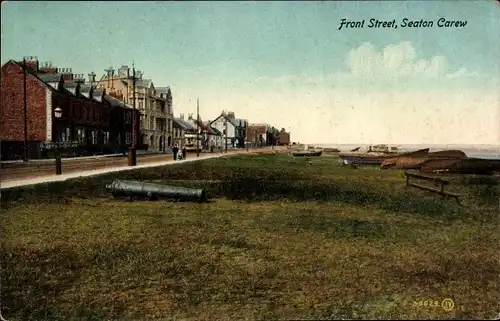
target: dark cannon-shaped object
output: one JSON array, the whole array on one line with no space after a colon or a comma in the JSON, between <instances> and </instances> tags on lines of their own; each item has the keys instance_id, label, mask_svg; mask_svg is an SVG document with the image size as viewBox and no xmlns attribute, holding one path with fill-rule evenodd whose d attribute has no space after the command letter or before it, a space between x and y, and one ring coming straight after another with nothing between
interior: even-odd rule
<instances>
[{"instance_id":1,"label":"dark cannon-shaped object","mask_svg":"<svg viewBox=\"0 0 500 321\"><path fill-rule=\"evenodd\" d=\"M182 201L194 201L203 202L207 200L206 195L206 191L203 189L197 189L173 186L149 183L127 180L115 180L110 184L106 185L106 189L111 190L113 197L133 199L145 199L149 200L168 199L172 199Z\"/></svg>"}]
</instances>

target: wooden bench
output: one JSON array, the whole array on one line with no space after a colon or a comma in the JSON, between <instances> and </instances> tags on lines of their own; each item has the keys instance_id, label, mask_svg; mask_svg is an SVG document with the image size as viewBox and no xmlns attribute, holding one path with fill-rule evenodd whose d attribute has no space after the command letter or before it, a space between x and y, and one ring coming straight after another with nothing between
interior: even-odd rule
<instances>
[{"instance_id":1,"label":"wooden bench","mask_svg":"<svg viewBox=\"0 0 500 321\"><path fill-rule=\"evenodd\" d=\"M444 190L445 186L450 185L450 182L439 177L421 174L416 173L412 173L405 171L404 174L406 178L406 187L414 187L423 190L432 192L441 195L442 199L454 198L459 205L461 205L459 198L459 194L448 192ZM419 179L431 182L440 187L436 188L428 186L410 182L410 178Z\"/></svg>"}]
</instances>

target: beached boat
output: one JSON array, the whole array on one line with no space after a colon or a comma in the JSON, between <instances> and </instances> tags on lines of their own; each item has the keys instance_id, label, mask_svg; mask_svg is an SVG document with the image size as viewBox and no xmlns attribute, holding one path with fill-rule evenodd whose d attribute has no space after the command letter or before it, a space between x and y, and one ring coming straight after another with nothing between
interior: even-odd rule
<instances>
[{"instance_id":1,"label":"beached boat","mask_svg":"<svg viewBox=\"0 0 500 321\"><path fill-rule=\"evenodd\" d=\"M379 165L388 157L386 156L381 156L361 155L339 155L345 165L361 165L359 166Z\"/></svg>"},{"instance_id":2,"label":"beached boat","mask_svg":"<svg viewBox=\"0 0 500 321\"><path fill-rule=\"evenodd\" d=\"M321 156L322 154L322 150L316 151L304 150L306 151L301 151L291 152L292 156L299 157L306 157Z\"/></svg>"},{"instance_id":3,"label":"beached boat","mask_svg":"<svg viewBox=\"0 0 500 321\"><path fill-rule=\"evenodd\" d=\"M444 150L441 151L425 153L425 152L414 153L407 155L402 154L395 157L384 160L380 167L383 169L393 168L391 169L420 169L425 167L430 170L433 168L447 168L458 160L467 159L467 155L462 150Z\"/></svg>"},{"instance_id":4,"label":"beached boat","mask_svg":"<svg viewBox=\"0 0 500 321\"><path fill-rule=\"evenodd\" d=\"M389 160L398 158L403 157L420 157L424 156L428 154L429 150L428 148L410 152L398 154L373 154L375 153L367 154L363 154L347 153L339 154L339 157L343 160L344 164L349 165L355 165L366 166L373 165L380 166L385 162L389 162Z\"/></svg>"},{"instance_id":5,"label":"beached boat","mask_svg":"<svg viewBox=\"0 0 500 321\"><path fill-rule=\"evenodd\" d=\"M467 174L490 175L496 172L500 172L500 160L489 159L473 158L467 158L465 159L433 159L425 163L420 169L420 171L425 172L438 172L458 174Z\"/></svg>"}]
</instances>

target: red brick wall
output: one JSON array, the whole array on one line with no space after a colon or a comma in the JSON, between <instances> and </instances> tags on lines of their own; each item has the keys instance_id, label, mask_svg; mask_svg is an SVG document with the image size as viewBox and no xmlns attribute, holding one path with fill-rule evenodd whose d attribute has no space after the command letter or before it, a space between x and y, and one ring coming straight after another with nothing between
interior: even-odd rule
<instances>
[{"instance_id":1,"label":"red brick wall","mask_svg":"<svg viewBox=\"0 0 500 321\"><path fill-rule=\"evenodd\" d=\"M2 67L1 74L1 96L0 119L0 139L6 141L24 141L24 103L23 80L23 70L13 62L8 62ZM28 125L28 141L46 141L46 93L45 86L39 82L36 78L27 73L27 103Z\"/></svg>"}]
</instances>

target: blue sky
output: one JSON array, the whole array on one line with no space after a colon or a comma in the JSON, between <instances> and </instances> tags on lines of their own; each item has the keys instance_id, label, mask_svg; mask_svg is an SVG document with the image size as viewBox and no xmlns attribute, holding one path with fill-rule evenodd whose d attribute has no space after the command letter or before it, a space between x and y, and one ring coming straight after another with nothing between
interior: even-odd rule
<instances>
[{"instance_id":1,"label":"blue sky","mask_svg":"<svg viewBox=\"0 0 500 321\"><path fill-rule=\"evenodd\" d=\"M304 141L322 141L337 139L347 143L365 141L373 132L368 131L361 136L359 129L348 128L342 118L354 117L340 106L353 105L357 113L377 112L364 101L374 101L364 96L374 93L393 91L393 95L404 95L406 91L462 92L499 92L500 56L500 5L494 1L440 1L248 2L20 2L2 3L2 62L31 54L60 67L70 67L77 73L95 72L100 76L107 67L132 63L158 86L170 85L173 90L175 112L194 112L196 97L200 98L203 119L214 118L223 108L235 111L238 117L248 118L252 122L267 122L293 130L294 139ZM375 18L381 20L395 20L398 25L405 16L411 20L436 20L441 17L451 20L468 21L465 28L439 28L357 29L337 30L341 19L356 20ZM489 119L490 132L480 136L484 143L500 143L500 117L497 123ZM386 131L385 135L377 134L381 140L402 143L400 135ZM455 123L447 132L481 125ZM323 119L329 124L319 132L309 129ZM485 105L474 113L496 113L494 107ZM428 136L416 133L407 143L416 143ZM479 138L472 133L458 142L471 142ZM449 142L455 138L443 134L442 139L432 138L436 142ZM396 77L393 72L402 70L404 66L413 66ZM387 63L387 57L398 60L394 66ZM434 119L434 127L444 126ZM405 109L395 103L394 109ZM465 110L454 110L460 116ZM498 95L486 100L494 102Z\"/></svg>"}]
</instances>

